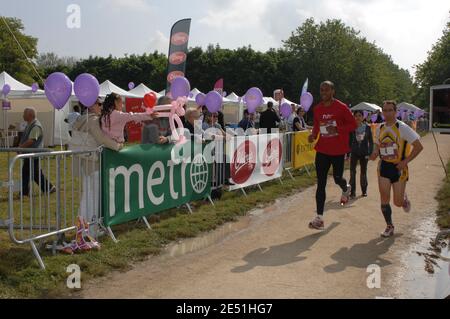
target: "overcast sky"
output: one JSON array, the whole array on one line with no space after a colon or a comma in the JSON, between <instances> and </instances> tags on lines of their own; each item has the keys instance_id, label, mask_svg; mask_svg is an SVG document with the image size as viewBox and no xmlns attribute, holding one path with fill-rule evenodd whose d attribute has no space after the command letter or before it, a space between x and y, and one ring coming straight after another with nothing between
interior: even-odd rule
<instances>
[{"instance_id":1,"label":"overcast sky","mask_svg":"<svg viewBox=\"0 0 450 319\"><path fill-rule=\"evenodd\" d=\"M450 15L450 0L317 0L313 1L299 0L215 0L167 1L145 0L45 0L34 1L26 0L0 1L0 15L13 16L22 19L25 26L25 32L39 39L38 48L39 52L54 52L61 56L86 57L90 55L112 56L122 56L126 54L140 54L156 50L166 53L168 49L168 38L172 24L177 20L188 17L192 18L190 46L206 46L211 43L232 49L246 45L250 45L255 49L264 51L272 47L278 48L282 45L281 41L287 39L293 31L309 17L313 17L317 22L332 18L338 18L361 32L369 41L374 42L393 58L394 62L413 72L413 66L424 61L433 44L440 38ZM67 28L67 21L70 14L66 10L70 4L78 4L81 10L81 28Z\"/></svg>"}]
</instances>

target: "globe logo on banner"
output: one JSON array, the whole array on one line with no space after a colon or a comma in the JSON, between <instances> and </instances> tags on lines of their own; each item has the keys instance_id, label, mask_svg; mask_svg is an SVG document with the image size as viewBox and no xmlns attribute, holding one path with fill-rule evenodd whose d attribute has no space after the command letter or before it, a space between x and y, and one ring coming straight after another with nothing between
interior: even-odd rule
<instances>
[{"instance_id":1,"label":"globe logo on banner","mask_svg":"<svg viewBox=\"0 0 450 319\"><path fill-rule=\"evenodd\" d=\"M274 138L268 143L263 155L263 160L262 167L265 174L270 177L274 175L278 170L281 162L282 154L281 149L282 151L282 146L281 142L278 138Z\"/></svg>"},{"instance_id":2,"label":"globe logo on banner","mask_svg":"<svg viewBox=\"0 0 450 319\"><path fill-rule=\"evenodd\" d=\"M256 160L257 156L256 147L254 143L250 141L246 141L243 143L241 143L234 153L233 160L231 166L231 176L233 181L238 184L242 184L246 182L250 178L254 171L256 166Z\"/></svg>"},{"instance_id":3,"label":"globe logo on banner","mask_svg":"<svg viewBox=\"0 0 450 319\"><path fill-rule=\"evenodd\" d=\"M195 192L199 194L203 192L208 184L209 172L208 166L204 157L202 154L197 154L194 158L191 164L190 173L191 184Z\"/></svg>"}]
</instances>

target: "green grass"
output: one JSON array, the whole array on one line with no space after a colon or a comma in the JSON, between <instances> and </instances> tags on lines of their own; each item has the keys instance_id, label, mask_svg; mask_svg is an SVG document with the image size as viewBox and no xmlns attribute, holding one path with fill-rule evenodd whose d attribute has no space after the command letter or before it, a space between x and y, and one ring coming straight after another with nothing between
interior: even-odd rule
<instances>
[{"instance_id":1,"label":"green grass","mask_svg":"<svg viewBox=\"0 0 450 319\"><path fill-rule=\"evenodd\" d=\"M438 217L437 216L437 221L438 225L442 228L450 228L450 176L444 179L444 184L439 191L436 197L437 202L438 201L439 205L437 213ZM447 172L450 172L450 160L447 165Z\"/></svg>"},{"instance_id":2,"label":"green grass","mask_svg":"<svg viewBox=\"0 0 450 319\"><path fill-rule=\"evenodd\" d=\"M28 245L15 245L11 243L5 230L0 230L0 298L33 298L42 297L49 298L69 296L73 292L65 287L67 276L66 269L69 264L78 264L82 271L82 283L92 278L103 276L114 270L124 271L131 268L132 263L144 260L149 256L159 254L167 243L185 238L195 237L204 232L210 231L225 223L234 221L256 207L262 207L271 203L278 198L287 196L313 185L315 181L315 176L309 177L294 171L296 179L284 178L282 184L278 181L274 181L263 184L263 193L256 189L248 190L248 197L244 197L240 192L225 192L221 200L216 202L214 207L205 201L192 203L194 214L187 214L186 210L170 210L150 218L153 230L147 230L142 223L131 222L113 229L120 242L116 244L106 236L101 238L102 247L100 251L69 256L60 254L53 257L49 251L41 251L46 268L45 272L40 269ZM5 202L0 202L0 218L5 218ZM0 174L0 181L5 179L3 168ZM0 158L1 164L3 166L5 159ZM50 174L52 180L54 176Z\"/></svg>"}]
</instances>

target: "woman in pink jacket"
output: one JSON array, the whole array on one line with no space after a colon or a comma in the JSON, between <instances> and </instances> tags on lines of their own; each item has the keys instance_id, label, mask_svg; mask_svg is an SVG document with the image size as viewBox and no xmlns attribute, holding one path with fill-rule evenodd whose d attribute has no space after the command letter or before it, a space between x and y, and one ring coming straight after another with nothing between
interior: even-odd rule
<instances>
[{"instance_id":1,"label":"woman in pink jacket","mask_svg":"<svg viewBox=\"0 0 450 319\"><path fill-rule=\"evenodd\" d=\"M107 95L105 100L103 106L102 112L99 120L102 131L109 137L118 143L124 143L125 141L123 132L126 124L132 121L137 122L141 122L151 120L156 117L157 117L157 113L150 114L146 113L130 113L122 112L123 104L121 96L115 93L110 93L112 94Z\"/></svg>"}]
</instances>

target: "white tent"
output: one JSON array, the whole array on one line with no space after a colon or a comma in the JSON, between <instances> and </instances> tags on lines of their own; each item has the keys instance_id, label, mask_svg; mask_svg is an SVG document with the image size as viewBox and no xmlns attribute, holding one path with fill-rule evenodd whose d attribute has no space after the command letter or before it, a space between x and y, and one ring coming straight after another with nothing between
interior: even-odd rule
<instances>
[{"instance_id":1,"label":"white tent","mask_svg":"<svg viewBox=\"0 0 450 319\"><path fill-rule=\"evenodd\" d=\"M22 83L11 76L7 72L3 71L0 75L0 91L6 83L11 86L11 90L8 95L8 99L15 99L19 98L21 99L26 98L45 97L45 94L43 90L39 90L35 93L32 92L32 88Z\"/></svg>"},{"instance_id":2,"label":"white tent","mask_svg":"<svg viewBox=\"0 0 450 319\"><path fill-rule=\"evenodd\" d=\"M226 97L229 101L239 103L240 101L240 97L235 93L233 92Z\"/></svg>"},{"instance_id":3,"label":"white tent","mask_svg":"<svg viewBox=\"0 0 450 319\"><path fill-rule=\"evenodd\" d=\"M358 110L362 111L366 111L374 113L380 111L381 113L382 109L382 108L375 104L367 103L368 102L363 102L351 108L352 111L356 111Z\"/></svg>"},{"instance_id":4,"label":"white tent","mask_svg":"<svg viewBox=\"0 0 450 319\"><path fill-rule=\"evenodd\" d=\"M414 112L422 110L418 107L412 104L404 102L403 102L397 105L397 109L402 110L407 110L411 112Z\"/></svg>"},{"instance_id":5,"label":"white tent","mask_svg":"<svg viewBox=\"0 0 450 319\"><path fill-rule=\"evenodd\" d=\"M190 96L191 94L190 98L194 100L195 100L196 96L201 93L202 93L201 91L196 88L195 87L192 91L191 89Z\"/></svg>"},{"instance_id":6,"label":"white tent","mask_svg":"<svg viewBox=\"0 0 450 319\"><path fill-rule=\"evenodd\" d=\"M122 89L111 82L111 81L107 80L101 84L100 85L100 91L99 95L100 97L104 97L109 94L114 93L119 94L121 97L126 98L126 97L133 98L140 98L140 96L133 94Z\"/></svg>"},{"instance_id":7,"label":"white tent","mask_svg":"<svg viewBox=\"0 0 450 319\"><path fill-rule=\"evenodd\" d=\"M141 83L133 89L127 92L130 94L132 94L138 96L142 98L143 97L147 94L151 92L155 93L156 97L159 99L162 95L152 90L145 85Z\"/></svg>"},{"instance_id":8,"label":"white tent","mask_svg":"<svg viewBox=\"0 0 450 319\"><path fill-rule=\"evenodd\" d=\"M54 113L54 109L50 102L46 98L44 91L39 90L35 93L32 92L32 88L15 79L6 72L0 73L0 90L6 84L10 85L11 90L7 97L7 98L11 103L11 110L4 110L0 112L0 130L17 131L23 122L23 112L26 107L34 107L37 111L38 117L44 128L44 146L53 145L53 133L55 124ZM12 146L12 141L8 144Z\"/></svg>"}]
</instances>

